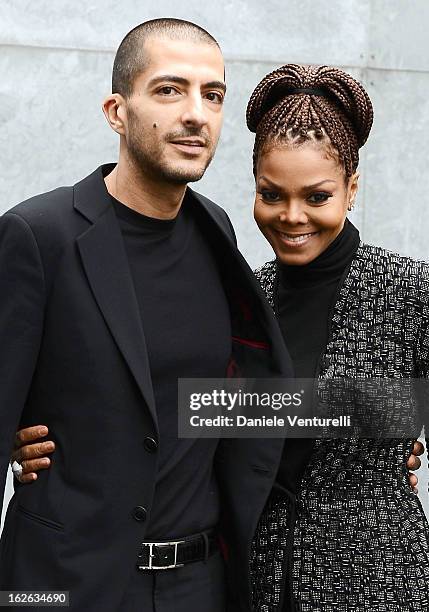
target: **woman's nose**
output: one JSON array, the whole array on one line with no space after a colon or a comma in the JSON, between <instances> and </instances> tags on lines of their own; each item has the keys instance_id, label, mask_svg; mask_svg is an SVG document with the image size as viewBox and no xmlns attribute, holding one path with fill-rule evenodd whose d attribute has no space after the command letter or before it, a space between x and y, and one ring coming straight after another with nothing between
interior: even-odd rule
<instances>
[{"instance_id":1,"label":"woman's nose","mask_svg":"<svg viewBox=\"0 0 429 612\"><path fill-rule=\"evenodd\" d=\"M305 223L309 222L306 214L302 207L296 204L290 204L279 213L279 218L280 222L285 223L292 225Z\"/></svg>"}]
</instances>

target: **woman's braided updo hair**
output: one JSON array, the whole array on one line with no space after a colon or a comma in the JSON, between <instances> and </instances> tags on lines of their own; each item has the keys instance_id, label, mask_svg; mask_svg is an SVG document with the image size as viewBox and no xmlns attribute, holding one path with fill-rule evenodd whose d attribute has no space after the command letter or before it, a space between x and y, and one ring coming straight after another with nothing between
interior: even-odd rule
<instances>
[{"instance_id":1,"label":"woman's braided updo hair","mask_svg":"<svg viewBox=\"0 0 429 612\"><path fill-rule=\"evenodd\" d=\"M325 66L306 66L294 64L287 64L267 75L256 87L249 100L246 116L249 130L256 133L253 157L253 165L255 177L257 162L261 152L272 145L281 144L296 146L308 141L314 141L325 146L330 154L335 157L344 168L346 177L350 177L356 170L359 160L359 149L367 140L373 122L373 109L369 96L361 84L348 74L337 68Z\"/></svg>"}]
</instances>

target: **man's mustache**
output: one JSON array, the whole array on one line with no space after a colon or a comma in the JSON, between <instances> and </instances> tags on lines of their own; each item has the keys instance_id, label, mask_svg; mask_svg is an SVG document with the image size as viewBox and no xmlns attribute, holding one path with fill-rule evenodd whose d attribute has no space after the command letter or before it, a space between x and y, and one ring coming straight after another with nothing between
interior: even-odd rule
<instances>
[{"instance_id":1,"label":"man's mustache","mask_svg":"<svg viewBox=\"0 0 429 612\"><path fill-rule=\"evenodd\" d=\"M184 139L192 137L197 137L203 140L205 146L209 148L212 144L212 141L209 135L200 129L196 128L197 129L189 129L185 131L170 133L166 135L165 139L169 142L179 139Z\"/></svg>"}]
</instances>

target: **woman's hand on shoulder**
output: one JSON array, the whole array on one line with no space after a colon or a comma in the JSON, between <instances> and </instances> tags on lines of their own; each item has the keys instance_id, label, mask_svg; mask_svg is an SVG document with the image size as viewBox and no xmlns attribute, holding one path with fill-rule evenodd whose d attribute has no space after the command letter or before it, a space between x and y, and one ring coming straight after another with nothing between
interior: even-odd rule
<instances>
[{"instance_id":1,"label":"woman's hand on shoulder","mask_svg":"<svg viewBox=\"0 0 429 612\"><path fill-rule=\"evenodd\" d=\"M419 458L424 452L424 447L422 443L417 440L414 444L411 455L410 455L406 464L407 468L409 471L409 482L415 493L419 492L418 491L417 486L418 482L418 478L412 471L419 469L421 465L421 461Z\"/></svg>"}]
</instances>

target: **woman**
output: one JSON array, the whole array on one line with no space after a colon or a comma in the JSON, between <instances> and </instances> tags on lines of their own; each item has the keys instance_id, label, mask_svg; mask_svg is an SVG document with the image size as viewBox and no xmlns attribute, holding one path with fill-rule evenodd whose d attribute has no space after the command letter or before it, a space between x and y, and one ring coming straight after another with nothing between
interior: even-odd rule
<instances>
[{"instance_id":1,"label":"woman","mask_svg":"<svg viewBox=\"0 0 429 612\"><path fill-rule=\"evenodd\" d=\"M255 133L254 172L256 181L255 220L274 250L276 258L255 272L276 313L298 377L369 379L374 378L408 379L428 376L429 268L426 264L360 242L358 230L347 220L347 212L353 208L358 186L358 151L369 135L373 117L372 104L363 86L343 71L325 66L309 67L289 64L267 75L252 93L247 110L248 128ZM421 612L429 610L429 527L418 498L414 495L407 480L406 463L413 447L414 439L356 439L291 440L286 443L274 490L267 504L255 535L252 554L253 610L260 612L289 611L335 612L358 611Z\"/></svg>"}]
</instances>

